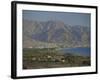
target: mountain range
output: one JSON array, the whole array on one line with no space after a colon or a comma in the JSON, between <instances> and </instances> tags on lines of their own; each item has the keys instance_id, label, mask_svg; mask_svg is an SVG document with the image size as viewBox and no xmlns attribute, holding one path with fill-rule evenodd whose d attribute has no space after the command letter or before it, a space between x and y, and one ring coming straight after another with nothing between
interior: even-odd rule
<instances>
[{"instance_id":1,"label":"mountain range","mask_svg":"<svg viewBox=\"0 0 100 80\"><path fill-rule=\"evenodd\" d=\"M37 48L41 47L40 48L52 47L50 48L55 47L89 47L90 45L90 27L80 25L76 25L72 26L61 21L53 21L55 20L44 21L28 20L23 19L23 47L26 48L31 48L31 47L35 48L39 47Z\"/></svg>"}]
</instances>

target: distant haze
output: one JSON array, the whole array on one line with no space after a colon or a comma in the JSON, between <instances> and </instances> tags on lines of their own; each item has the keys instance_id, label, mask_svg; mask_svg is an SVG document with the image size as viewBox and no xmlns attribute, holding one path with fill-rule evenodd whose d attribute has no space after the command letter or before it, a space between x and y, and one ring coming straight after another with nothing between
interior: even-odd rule
<instances>
[{"instance_id":1,"label":"distant haze","mask_svg":"<svg viewBox=\"0 0 100 80\"><path fill-rule=\"evenodd\" d=\"M66 24L68 24L72 26L78 25L90 27L90 19L91 15L88 13L81 13L67 12L60 12L46 11L39 11L27 10L23 10L23 19L28 20L30 20L35 21L33 20L38 21L51 21L49 20L57 21L61 21L65 23Z\"/></svg>"}]
</instances>

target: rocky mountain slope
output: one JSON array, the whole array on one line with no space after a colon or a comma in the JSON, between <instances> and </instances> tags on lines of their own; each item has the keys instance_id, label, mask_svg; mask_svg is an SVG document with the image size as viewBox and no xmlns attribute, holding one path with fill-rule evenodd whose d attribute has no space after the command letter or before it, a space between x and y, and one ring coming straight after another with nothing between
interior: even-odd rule
<instances>
[{"instance_id":1,"label":"rocky mountain slope","mask_svg":"<svg viewBox=\"0 0 100 80\"><path fill-rule=\"evenodd\" d=\"M52 47L50 48L55 47L89 47L90 45L90 27L77 25L73 26L71 26L67 24L60 21L48 21L44 22L40 21L35 21L23 20L23 47L26 48L32 47L35 48L39 47L41 48Z\"/></svg>"}]
</instances>

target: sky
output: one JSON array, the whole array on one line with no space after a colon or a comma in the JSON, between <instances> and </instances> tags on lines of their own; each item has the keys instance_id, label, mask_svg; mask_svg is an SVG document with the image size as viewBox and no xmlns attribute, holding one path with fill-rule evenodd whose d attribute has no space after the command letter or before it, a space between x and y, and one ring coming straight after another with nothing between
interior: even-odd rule
<instances>
[{"instance_id":1,"label":"sky","mask_svg":"<svg viewBox=\"0 0 100 80\"><path fill-rule=\"evenodd\" d=\"M23 19L29 20L44 21L51 21L49 20L57 21L61 21L65 23L66 24L68 24L72 26L78 25L90 27L90 22L91 18L90 20L91 15L88 13L81 13L67 12L60 12L46 11L41 11L27 10L23 10Z\"/></svg>"}]
</instances>

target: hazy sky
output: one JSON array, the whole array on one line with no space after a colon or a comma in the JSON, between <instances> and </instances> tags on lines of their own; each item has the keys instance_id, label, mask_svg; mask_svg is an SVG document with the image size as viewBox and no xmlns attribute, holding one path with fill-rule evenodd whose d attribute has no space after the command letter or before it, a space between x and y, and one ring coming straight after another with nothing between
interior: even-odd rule
<instances>
[{"instance_id":1,"label":"hazy sky","mask_svg":"<svg viewBox=\"0 0 100 80\"><path fill-rule=\"evenodd\" d=\"M23 10L23 18L26 19L30 20L43 21L53 20L57 21L55 20L60 21L61 21L65 23L65 24L74 25L72 26L76 25L80 25L90 27L90 19L91 15L87 13L79 13L65 12L53 12L49 11L51 12L47 11L39 11L27 10Z\"/></svg>"}]
</instances>

